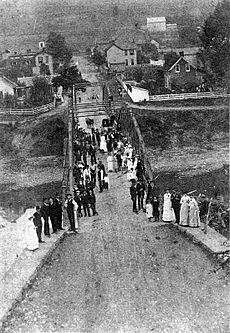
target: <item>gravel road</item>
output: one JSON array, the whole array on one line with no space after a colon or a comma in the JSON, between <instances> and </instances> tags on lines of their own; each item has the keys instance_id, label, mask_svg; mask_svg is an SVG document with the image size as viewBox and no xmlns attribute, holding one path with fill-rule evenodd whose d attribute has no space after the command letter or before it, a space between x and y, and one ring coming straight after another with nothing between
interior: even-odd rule
<instances>
[{"instance_id":1,"label":"gravel road","mask_svg":"<svg viewBox=\"0 0 230 333\"><path fill-rule=\"evenodd\" d=\"M227 296L229 289L224 271L214 272L214 267L211 261L203 251L167 225L162 226L147 222L144 213L135 216L131 211L131 204L128 193L128 186L125 175L112 175L111 179L112 185L108 193L97 193L99 217L81 218L81 235L68 235L56 250L41 272L35 284L27 293L24 300L15 310L2 332L6 333L54 332L97 333L124 332L191 333L225 333L229 332L229 300Z\"/></svg>"}]
</instances>

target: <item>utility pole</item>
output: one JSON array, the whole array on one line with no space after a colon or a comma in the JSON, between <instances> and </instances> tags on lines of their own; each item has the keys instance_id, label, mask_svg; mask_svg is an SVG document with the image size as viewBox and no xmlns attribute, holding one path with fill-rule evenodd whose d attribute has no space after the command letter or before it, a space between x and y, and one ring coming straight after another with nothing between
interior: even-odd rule
<instances>
[{"instance_id":1,"label":"utility pole","mask_svg":"<svg viewBox=\"0 0 230 333\"><path fill-rule=\"evenodd\" d=\"M68 151L69 159L69 192L72 196L73 194L73 103L72 101L70 106L69 104L68 111L68 147L69 153Z\"/></svg>"}]
</instances>

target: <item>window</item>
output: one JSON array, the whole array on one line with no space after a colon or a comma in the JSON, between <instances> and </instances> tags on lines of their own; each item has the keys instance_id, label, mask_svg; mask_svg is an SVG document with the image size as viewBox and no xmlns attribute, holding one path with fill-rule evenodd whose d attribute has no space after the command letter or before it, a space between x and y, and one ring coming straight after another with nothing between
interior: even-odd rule
<instances>
[{"instance_id":1,"label":"window","mask_svg":"<svg viewBox=\"0 0 230 333\"><path fill-rule=\"evenodd\" d=\"M178 73L180 72L180 65L178 63L175 68L175 72Z\"/></svg>"},{"instance_id":2,"label":"window","mask_svg":"<svg viewBox=\"0 0 230 333\"><path fill-rule=\"evenodd\" d=\"M49 56L46 56L46 63L49 63Z\"/></svg>"},{"instance_id":3,"label":"window","mask_svg":"<svg viewBox=\"0 0 230 333\"><path fill-rule=\"evenodd\" d=\"M186 72L190 72L190 64L187 63L186 62L185 67Z\"/></svg>"},{"instance_id":4,"label":"window","mask_svg":"<svg viewBox=\"0 0 230 333\"><path fill-rule=\"evenodd\" d=\"M130 55L134 55L134 49L130 49Z\"/></svg>"},{"instance_id":5,"label":"window","mask_svg":"<svg viewBox=\"0 0 230 333\"><path fill-rule=\"evenodd\" d=\"M31 60L27 60L24 62L28 65L31 64Z\"/></svg>"},{"instance_id":6,"label":"window","mask_svg":"<svg viewBox=\"0 0 230 333\"><path fill-rule=\"evenodd\" d=\"M44 42L40 42L39 44L39 48L41 48L41 49L45 47L45 43Z\"/></svg>"},{"instance_id":7,"label":"window","mask_svg":"<svg viewBox=\"0 0 230 333\"><path fill-rule=\"evenodd\" d=\"M128 59L126 59L125 62L126 66L128 66Z\"/></svg>"},{"instance_id":8,"label":"window","mask_svg":"<svg viewBox=\"0 0 230 333\"><path fill-rule=\"evenodd\" d=\"M131 65L134 65L134 59L131 59Z\"/></svg>"},{"instance_id":9,"label":"window","mask_svg":"<svg viewBox=\"0 0 230 333\"><path fill-rule=\"evenodd\" d=\"M17 62L15 61L14 60L13 65L17 65Z\"/></svg>"},{"instance_id":10,"label":"window","mask_svg":"<svg viewBox=\"0 0 230 333\"><path fill-rule=\"evenodd\" d=\"M43 57L42 56L38 56L38 61L39 63L43 63Z\"/></svg>"},{"instance_id":11,"label":"window","mask_svg":"<svg viewBox=\"0 0 230 333\"><path fill-rule=\"evenodd\" d=\"M126 49L125 51L125 56L129 55L128 54L128 51Z\"/></svg>"}]
</instances>

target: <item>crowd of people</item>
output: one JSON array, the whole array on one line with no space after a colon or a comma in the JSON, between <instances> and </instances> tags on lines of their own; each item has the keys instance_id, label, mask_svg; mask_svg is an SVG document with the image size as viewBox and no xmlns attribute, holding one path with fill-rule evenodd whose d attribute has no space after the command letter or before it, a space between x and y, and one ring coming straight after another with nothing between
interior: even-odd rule
<instances>
[{"instance_id":1,"label":"crowd of people","mask_svg":"<svg viewBox=\"0 0 230 333\"><path fill-rule=\"evenodd\" d=\"M151 222L158 222L161 220L164 222L173 222L182 226L195 227L200 227L200 222L203 222L208 213L209 201L205 195L200 193L196 198L194 195L194 191L182 194L178 191L167 189L163 195L161 195L155 181L143 181L143 177L139 176L138 168L135 168L134 177L131 178L130 194L133 205L133 212L137 214L140 211L145 211L147 219Z\"/></svg>"},{"instance_id":2,"label":"crowd of people","mask_svg":"<svg viewBox=\"0 0 230 333\"><path fill-rule=\"evenodd\" d=\"M127 137L121 133L121 127L116 122L113 117L109 122L109 126L98 129L92 127L90 131L87 131L82 128L76 128L74 134L73 150L74 158L74 166L73 171L74 183L73 194L68 193L64 205L59 195L54 198L44 198L41 206L36 206L36 211L29 220L34 222L30 226L30 238L34 240L32 248L38 248L38 243L43 243L42 236L42 229L44 224L44 236L51 237L49 220L51 222L52 232L55 233L63 229L62 221L63 213L63 205L66 209L70 225L69 230L75 233L79 232L79 222L81 217L88 217L97 215L95 189L97 186L99 194L110 189L109 172L121 172L127 174L127 180L131 183L130 192L133 212L137 214L142 210L146 215L147 219L151 222L156 222L160 221L177 223L182 226L199 227L201 219L206 216L208 208L208 202L204 195L199 195L198 200L194 197L193 192L181 194L177 191L171 191L167 189L162 197L155 182L146 180L144 163L130 143ZM104 160L108 163L105 167L101 159L97 157L99 151L101 156L106 153Z\"/></svg>"}]
</instances>

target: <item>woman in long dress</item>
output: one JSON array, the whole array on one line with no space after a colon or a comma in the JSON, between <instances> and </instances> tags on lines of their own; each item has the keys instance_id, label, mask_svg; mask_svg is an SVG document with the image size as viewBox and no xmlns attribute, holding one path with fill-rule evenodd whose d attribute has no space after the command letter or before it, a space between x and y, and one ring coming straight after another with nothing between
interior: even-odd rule
<instances>
[{"instance_id":1,"label":"woman in long dress","mask_svg":"<svg viewBox=\"0 0 230 333\"><path fill-rule=\"evenodd\" d=\"M146 216L150 222L153 217L153 207L151 202L149 201L151 200L147 200L146 203Z\"/></svg>"},{"instance_id":2,"label":"woman in long dress","mask_svg":"<svg viewBox=\"0 0 230 333\"><path fill-rule=\"evenodd\" d=\"M33 251L39 248L39 243L37 234L36 229L36 228L33 221L33 217L30 217L27 222L25 229L25 236L26 248L31 251Z\"/></svg>"},{"instance_id":3,"label":"woman in long dress","mask_svg":"<svg viewBox=\"0 0 230 333\"><path fill-rule=\"evenodd\" d=\"M101 135L100 148L100 150L104 152L108 152L106 139L105 135Z\"/></svg>"},{"instance_id":4,"label":"woman in long dress","mask_svg":"<svg viewBox=\"0 0 230 333\"><path fill-rule=\"evenodd\" d=\"M175 221L175 215L174 211L172 207L171 196L171 194L168 189L164 195L163 210L163 216L162 218L164 222L171 222Z\"/></svg>"},{"instance_id":5,"label":"woman in long dress","mask_svg":"<svg viewBox=\"0 0 230 333\"><path fill-rule=\"evenodd\" d=\"M114 159L112 154L109 154L107 158L108 170L108 172L113 172L114 170L114 166L113 165Z\"/></svg>"},{"instance_id":6,"label":"woman in long dress","mask_svg":"<svg viewBox=\"0 0 230 333\"><path fill-rule=\"evenodd\" d=\"M192 195L189 202L189 217L188 221L189 227L200 227L200 222L199 209L198 204L196 200Z\"/></svg>"},{"instance_id":7,"label":"woman in long dress","mask_svg":"<svg viewBox=\"0 0 230 333\"><path fill-rule=\"evenodd\" d=\"M190 197L186 194L184 194L181 199L180 202L181 205L180 210L180 220L179 224L183 226L188 226L189 216L189 205Z\"/></svg>"}]
</instances>

